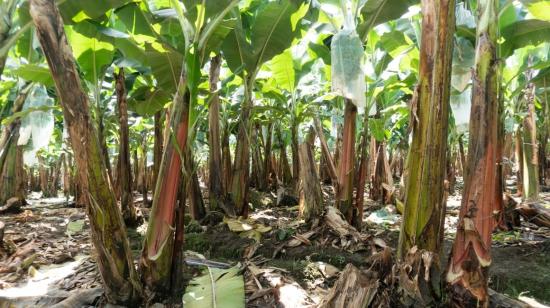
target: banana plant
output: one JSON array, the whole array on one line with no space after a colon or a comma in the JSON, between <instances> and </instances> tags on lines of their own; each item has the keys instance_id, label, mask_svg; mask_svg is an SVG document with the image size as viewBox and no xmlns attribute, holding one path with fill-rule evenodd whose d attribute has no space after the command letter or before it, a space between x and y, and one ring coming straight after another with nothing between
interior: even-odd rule
<instances>
[{"instance_id":1,"label":"banana plant","mask_svg":"<svg viewBox=\"0 0 550 308\"><path fill-rule=\"evenodd\" d=\"M2 76L9 50L16 44L19 38L31 28L32 23L28 21L28 16L23 9L19 10L16 8L24 1L14 0L7 0L0 3L0 77Z\"/></svg>"},{"instance_id":2,"label":"banana plant","mask_svg":"<svg viewBox=\"0 0 550 308\"><path fill-rule=\"evenodd\" d=\"M274 94L275 100L286 105L286 110L290 110L289 117L289 122L291 137L292 165L294 181L294 185L298 184L299 168L298 148L299 138L299 128L306 118L311 115L313 104L319 93L323 92L324 76L323 71L324 65L322 61L308 54L309 49L296 45L273 58L267 65L272 73L271 79L273 84L267 82L263 83L262 92ZM305 46L309 43L305 38L301 40L300 44Z\"/></svg>"},{"instance_id":3,"label":"banana plant","mask_svg":"<svg viewBox=\"0 0 550 308\"><path fill-rule=\"evenodd\" d=\"M488 300L487 281L488 277L487 271L491 261L490 252L492 231L495 225L494 213L497 198L501 198L501 193L497 189L496 174L499 106L498 99L498 77L499 65L497 60L498 18L498 1L488 0L478 2L477 30L476 35L479 39L476 43L475 74L473 80L472 110L470 124L468 165L464 188L457 232L448 266L447 281L450 286L450 296L452 301L459 301L463 303L473 303L484 305Z\"/></svg>"},{"instance_id":4,"label":"banana plant","mask_svg":"<svg viewBox=\"0 0 550 308\"><path fill-rule=\"evenodd\" d=\"M411 116L412 140L407 160L407 177L403 221L401 228L398 254L403 259L413 246L438 254L441 248L441 243L446 200L444 198L444 182L446 175L448 125L451 82L451 66L453 54L455 19L455 1L433 1L427 0L421 2L423 19L420 49L419 78L411 103ZM416 300L426 305L433 305L441 296L441 287L434 278L427 277L417 283L427 285L429 291L421 293ZM439 269L439 264L434 265Z\"/></svg>"},{"instance_id":5,"label":"banana plant","mask_svg":"<svg viewBox=\"0 0 550 308\"><path fill-rule=\"evenodd\" d=\"M254 100L253 95L256 79L263 63L268 61L288 48L298 33L300 19L307 13L309 5L301 1L284 0L274 2L250 1L247 6L240 7L242 11L233 10L232 14L237 20L235 28L227 36L222 46L222 51L229 67L233 73L240 76L243 81L244 95L241 105L240 122L234 161L232 169L232 176L230 194L237 213L243 216L248 215L249 158L250 148L249 137L251 126L250 115ZM246 9L251 14L244 14Z\"/></svg>"},{"instance_id":6,"label":"banana plant","mask_svg":"<svg viewBox=\"0 0 550 308\"><path fill-rule=\"evenodd\" d=\"M544 156L540 153L545 151L546 138L544 136L548 132L544 104L538 104L544 101L544 96L536 95L536 88L541 89L544 94L545 85L539 81L544 81L545 71L550 65L548 61L548 42L537 46L529 46L518 49L506 60L506 65L503 70L503 82L502 93L507 103L504 110L515 127L516 134L524 139L521 146L523 161L518 161L520 173L518 177L518 184L522 185L521 189L524 200L538 200L539 181L541 177L538 175L540 167L544 162ZM542 121L532 122L537 113ZM535 132L542 128L541 135ZM539 87L536 87L538 79Z\"/></svg>"},{"instance_id":7,"label":"banana plant","mask_svg":"<svg viewBox=\"0 0 550 308\"><path fill-rule=\"evenodd\" d=\"M218 43L214 40L214 34L220 34L219 27L224 28L228 23L223 24L229 11L239 3L235 0L223 1L214 3L210 1L185 1L183 4L175 0L170 2L171 8L168 14L176 17L180 24L183 33L184 41L183 66L180 75L176 93L171 110L169 140L164 151L154 194L148 230L144 242L140 264L144 281L149 288L165 292L176 289L182 262L183 236L183 203L179 206L177 222L175 208L182 171L189 171L182 168L183 156L189 144L198 115L193 110L196 103L201 76L201 68L204 63L206 52L214 50L213 45ZM222 31L221 38L226 32Z\"/></svg>"},{"instance_id":8,"label":"banana plant","mask_svg":"<svg viewBox=\"0 0 550 308\"><path fill-rule=\"evenodd\" d=\"M331 51L332 89L345 99L342 156L339 161L336 200L337 205L350 222L358 221L358 208L363 206L354 205L353 188L355 169L354 159L355 153L355 143L356 121L358 109L365 109L365 94L366 90L364 73L362 69L364 58L363 44L367 40L369 31L375 26L404 14L412 1L379 1L375 0L365 1L345 1L319 0L314 2L320 13L320 17L324 20L328 20L334 34L332 38Z\"/></svg>"}]
</instances>

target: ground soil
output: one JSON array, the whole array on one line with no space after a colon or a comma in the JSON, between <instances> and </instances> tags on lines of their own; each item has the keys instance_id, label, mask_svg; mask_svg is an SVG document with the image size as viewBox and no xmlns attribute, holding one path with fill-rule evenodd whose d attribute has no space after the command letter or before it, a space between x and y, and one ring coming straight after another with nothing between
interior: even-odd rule
<instances>
[{"instance_id":1,"label":"ground soil","mask_svg":"<svg viewBox=\"0 0 550 308\"><path fill-rule=\"evenodd\" d=\"M337 278L337 274L328 274L318 264L330 265L341 271L349 262L361 268L367 268L372 265L372 247L348 246L320 222L315 226L299 223L297 206L276 207L274 194L254 191L252 201L254 208L251 215L252 221L271 228L262 233L260 243L231 231L219 215L210 215L203 225L187 218L186 249L201 254L207 259L232 265L240 262L248 271L253 267L277 272L287 283L291 283L304 294L306 306L313 306L326 294ZM40 199L38 194L32 194L22 213L3 215L0 219L6 226L0 257L0 269L10 267L10 254L23 248L32 246L32 252L16 267L0 273L0 307L19 306L49 306L60 301L79 290L86 289L100 290L88 295L95 304L99 303L101 282L94 260L93 250L89 235L90 229L84 209L70 207L65 199ZM491 271L490 288L516 298L521 294L550 305L550 230L523 221L521 227L513 231L495 233L492 251L493 261ZM400 217L392 206L385 206L369 201L361 234L380 247L396 247ZM258 285L269 285L268 279L255 279L246 274L248 307L276 306L277 296L256 296ZM456 223L457 208L460 203L459 196L450 196L446 224L445 261L449 252ZM137 261L146 224L129 231L131 246ZM313 228L315 233L304 240L301 236ZM302 243L289 246L290 241L301 237ZM146 218L149 209L141 207L143 213ZM544 199L550 199L550 194L543 193ZM326 188L325 196L330 203L330 198Z\"/></svg>"}]
</instances>

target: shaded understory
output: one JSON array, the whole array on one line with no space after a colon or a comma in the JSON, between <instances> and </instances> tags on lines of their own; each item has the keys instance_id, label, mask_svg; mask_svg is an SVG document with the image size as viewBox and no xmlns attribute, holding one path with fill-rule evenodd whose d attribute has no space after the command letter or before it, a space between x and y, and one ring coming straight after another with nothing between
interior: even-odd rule
<instances>
[{"instance_id":1,"label":"shaded understory","mask_svg":"<svg viewBox=\"0 0 550 308\"><path fill-rule=\"evenodd\" d=\"M268 292L258 297L258 285L268 285L275 274L283 284L293 285L296 293L301 293L295 303L314 305L325 296L338 277L338 272L349 263L368 269L373 263L372 248L343 241L321 222L313 228L298 221L298 206L276 207L272 194L253 192L253 210L250 221L270 228L262 233L260 243L231 231L221 215L211 214L203 225L187 218L186 235L186 250L194 251L211 260L232 264L240 262L247 273L255 268L264 274L264 279L256 279L245 273L248 307L263 307L276 305L276 296ZM80 290L79 300L100 305L101 281L96 268L89 236L89 225L83 209L67 207L63 199L31 199L21 214L7 214L0 219L6 223L6 228L0 263L0 307L8 307L9 303L24 306L49 306L62 300ZM516 298L521 294L545 303L550 303L550 290L547 286L550 279L550 230L523 221L520 229L494 234L493 259L491 270L490 288ZM369 201L361 233L379 248L396 247L400 217L392 206L385 206ZM456 213L459 197L450 196L446 222L445 261L448 255L456 225ZM146 225L129 231L132 249L137 260ZM26 247L32 248L15 266L6 251L20 251ZM148 216L148 209L141 207L144 216ZM91 291L82 293L83 288Z\"/></svg>"}]
</instances>

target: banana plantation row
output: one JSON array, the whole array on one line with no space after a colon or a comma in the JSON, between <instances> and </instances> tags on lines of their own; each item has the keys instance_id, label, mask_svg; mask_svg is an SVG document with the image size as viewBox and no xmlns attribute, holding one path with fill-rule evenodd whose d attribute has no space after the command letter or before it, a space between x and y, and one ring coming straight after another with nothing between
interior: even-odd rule
<instances>
[{"instance_id":1,"label":"banana plantation row","mask_svg":"<svg viewBox=\"0 0 550 308\"><path fill-rule=\"evenodd\" d=\"M328 205L336 207L353 227L362 228L366 193L373 201L397 203L403 214L397 254L398 260L415 259L420 289L413 299L431 305L445 301L455 306L488 305L488 270L491 263L491 239L494 230L514 227L507 203L506 180L514 178L523 201L535 205L539 200L539 186L550 181L550 166L546 155L550 126L548 94L550 79L550 5L548 1L364 0L268 0L101 1L5 0L0 5L0 109L2 117L0 143L0 204L23 202L28 191L41 190L44 197L56 195L59 189L86 208L107 301L130 306L143 302L148 295L182 294L185 203L195 221L216 210L232 217L249 216L250 188L299 197L301 218L309 224L319 220ZM458 176L463 182L459 221L447 269L440 269L447 195L454 192ZM126 229L143 223L132 198L136 189L151 208L138 268L134 266ZM335 204L327 204L321 185L332 185ZM546 209L534 207L529 209L548 227ZM204 200L201 181L209 186Z\"/></svg>"}]
</instances>

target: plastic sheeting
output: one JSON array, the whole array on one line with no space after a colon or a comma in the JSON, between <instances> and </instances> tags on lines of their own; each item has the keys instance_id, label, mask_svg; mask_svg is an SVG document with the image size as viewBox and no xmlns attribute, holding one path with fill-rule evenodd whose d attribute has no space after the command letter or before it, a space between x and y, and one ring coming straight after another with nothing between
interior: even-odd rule
<instances>
[{"instance_id":1,"label":"plastic sheeting","mask_svg":"<svg viewBox=\"0 0 550 308\"><path fill-rule=\"evenodd\" d=\"M28 165L34 165L37 163L36 154L37 151L48 146L49 142L54 131L54 118L51 110L45 111L32 111L22 118L21 123L20 136L18 140L18 145L27 145L24 155L24 162ZM27 110L31 108L36 108L46 106L50 107L54 104L53 99L49 97L46 91L46 88L42 86L36 86L27 98L24 105L23 111Z\"/></svg>"},{"instance_id":2,"label":"plastic sheeting","mask_svg":"<svg viewBox=\"0 0 550 308\"><path fill-rule=\"evenodd\" d=\"M337 93L350 100L360 109L364 109L366 99L365 94L366 90L365 75L363 68L364 51L359 37L355 30L345 27L333 37L331 47L332 87L332 91Z\"/></svg>"}]
</instances>

